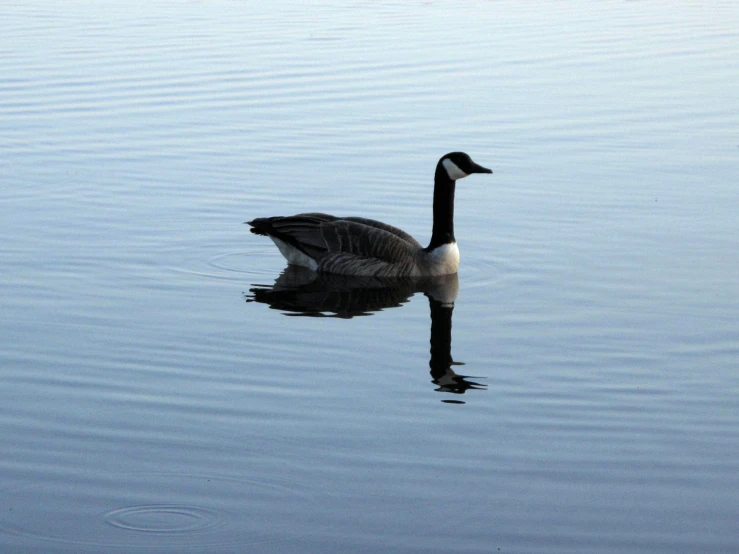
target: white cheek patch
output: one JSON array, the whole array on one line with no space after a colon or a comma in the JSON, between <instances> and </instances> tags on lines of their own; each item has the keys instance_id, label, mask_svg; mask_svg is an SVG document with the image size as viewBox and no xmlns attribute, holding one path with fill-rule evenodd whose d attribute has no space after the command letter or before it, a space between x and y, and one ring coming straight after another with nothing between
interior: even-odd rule
<instances>
[{"instance_id":1,"label":"white cheek patch","mask_svg":"<svg viewBox=\"0 0 739 554\"><path fill-rule=\"evenodd\" d=\"M449 158L444 159L442 163L448 174L451 180L456 180L461 179L468 176L468 174L464 172L453 162Z\"/></svg>"}]
</instances>

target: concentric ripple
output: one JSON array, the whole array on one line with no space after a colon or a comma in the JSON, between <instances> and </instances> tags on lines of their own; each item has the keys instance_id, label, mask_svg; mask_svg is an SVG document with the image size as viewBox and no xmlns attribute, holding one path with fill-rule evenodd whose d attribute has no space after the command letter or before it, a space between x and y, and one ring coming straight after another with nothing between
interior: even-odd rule
<instances>
[{"instance_id":1,"label":"concentric ripple","mask_svg":"<svg viewBox=\"0 0 739 554\"><path fill-rule=\"evenodd\" d=\"M127 474L96 474L35 482L2 491L6 509L0 515L0 534L16 537L18 545L40 547L45 543L73 545L76 551L151 551L202 552L236 545L247 549L251 545L282 542L291 539L286 531L268 523L277 519L278 513L296 528L302 510L307 509L304 495L282 484L219 476L170 473L131 473ZM294 510L285 512L285 506L292 506Z\"/></svg>"},{"instance_id":2,"label":"concentric ripple","mask_svg":"<svg viewBox=\"0 0 739 554\"><path fill-rule=\"evenodd\" d=\"M227 524L227 519L224 514L214 509L197 506L192 506L173 504L160 504L158 505L149 505L133 506L115 509L104 514L104 520L109 524L124 530L145 533L194 533L203 532L221 527Z\"/></svg>"},{"instance_id":3,"label":"concentric ripple","mask_svg":"<svg viewBox=\"0 0 739 554\"><path fill-rule=\"evenodd\" d=\"M247 278L277 276L286 264L284 260L269 240L264 243L256 245L247 252L242 250L211 253L204 247L190 251L181 250L166 252L161 256L168 270L176 273L206 278L212 280L242 282ZM208 248L216 249L217 245Z\"/></svg>"}]
</instances>

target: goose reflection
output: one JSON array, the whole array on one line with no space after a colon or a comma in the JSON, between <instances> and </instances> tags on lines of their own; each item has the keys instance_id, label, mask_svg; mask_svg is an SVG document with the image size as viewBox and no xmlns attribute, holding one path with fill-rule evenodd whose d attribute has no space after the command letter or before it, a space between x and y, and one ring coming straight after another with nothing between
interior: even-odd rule
<instances>
[{"instance_id":1,"label":"goose reflection","mask_svg":"<svg viewBox=\"0 0 739 554\"><path fill-rule=\"evenodd\" d=\"M289 316L349 318L370 315L375 312L401 306L417 293L423 293L429 300L431 321L429 366L433 384L437 385L436 391L461 395L469 390L486 389L486 385L471 381L469 376L457 374L451 367L465 364L453 360L451 352L453 310L459 287L457 274L434 277L394 279L348 276L316 272L306 268L291 265L286 268L273 285L253 285L246 297L246 301L262 303ZM464 403L459 401L443 400L449 403Z\"/></svg>"}]
</instances>

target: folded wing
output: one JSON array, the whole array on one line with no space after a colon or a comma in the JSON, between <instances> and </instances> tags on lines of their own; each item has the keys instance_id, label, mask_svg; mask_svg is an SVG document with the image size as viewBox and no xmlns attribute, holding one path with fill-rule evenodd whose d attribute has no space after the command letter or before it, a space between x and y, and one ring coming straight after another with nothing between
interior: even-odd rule
<instances>
[{"instance_id":1,"label":"folded wing","mask_svg":"<svg viewBox=\"0 0 739 554\"><path fill-rule=\"evenodd\" d=\"M369 258L391 264L407 262L414 258L421 246L413 237L398 228L374 220L358 217L341 218L321 213L305 213L293 216L283 217L258 218L248 223L252 226L251 231L256 234L273 236L297 248L309 256L317 260L330 253L334 259L336 255L344 254L359 258Z\"/></svg>"}]
</instances>

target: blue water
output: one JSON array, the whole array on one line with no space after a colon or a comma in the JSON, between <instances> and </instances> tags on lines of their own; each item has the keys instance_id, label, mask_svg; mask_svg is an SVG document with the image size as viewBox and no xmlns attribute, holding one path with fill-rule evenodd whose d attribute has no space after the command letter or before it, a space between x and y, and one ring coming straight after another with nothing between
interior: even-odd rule
<instances>
[{"instance_id":1,"label":"blue water","mask_svg":"<svg viewBox=\"0 0 739 554\"><path fill-rule=\"evenodd\" d=\"M739 187L739 10L732 2L688 5L657 1L601 4L437 3L125 3L0 3L0 184L0 549L4 552L585 552L735 552L739 546L739 331ZM356 283L291 272L271 241L249 234L243 220L311 211L370 217L398 225L425 243L430 236L433 169L441 154L462 149L495 174L467 178L457 186L456 231L462 258L458 281L432 284Z\"/></svg>"}]
</instances>

